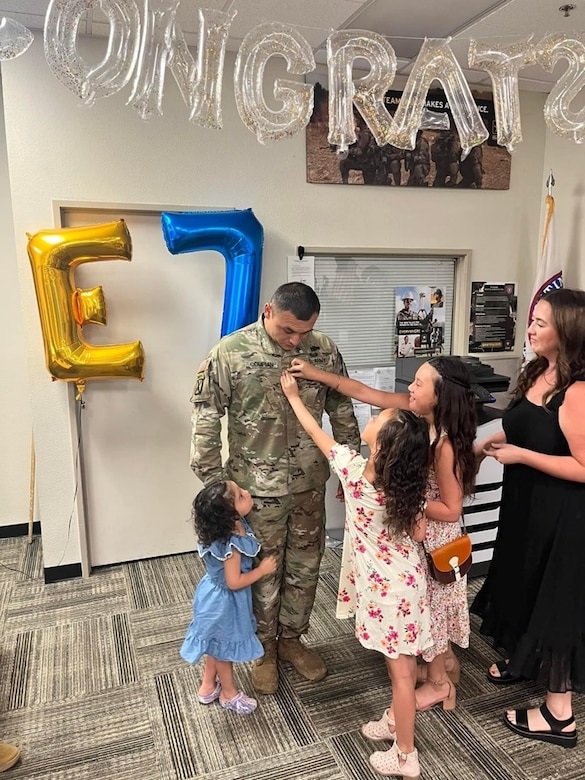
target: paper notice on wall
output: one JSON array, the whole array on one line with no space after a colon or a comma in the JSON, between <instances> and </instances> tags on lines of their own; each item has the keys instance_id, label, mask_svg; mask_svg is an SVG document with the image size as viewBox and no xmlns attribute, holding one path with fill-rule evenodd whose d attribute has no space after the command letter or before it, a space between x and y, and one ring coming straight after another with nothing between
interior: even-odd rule
<instances>
[{"instance_id":1,"label":"paper notice on wall","mask_svg":"<svg viewBox=\"0 0 585 780\"><path fill-rule=\"evenodd\" d=\"M374 386L375 375L374 374L374 369L358 369L354 370L349 370L348 373L349 377L361 383L370 387Z\"/></svg>"},{"instance_id":2,"label":"paper notice on wall","mask_svg":"<svg viewBox=\"0 0 585 780\"><path fill-rule=\"evenodd\" d=\"M372 410L370 405L359 402L354 401L353 404L354 413L357 421L360 433L362 433L365 427L371 418L372 416Z\"/></svg>"},{"instance_id":3,"label":"paper notice on wall","mask_svg":"<svg viewBox=\"0 0 585 780\"><path fill-rule=\"evenodd\" d=\"M395 392L395 366L390 367L377 367L373 369L374 377L373 388L386 392Z\"/></svg>"},{"instance_id":4,"label":"paper notice on wall","mask_svg":"<svg viewBox=\"0 0 585 780\"><path fill-rule=\"evenodd\" d=\"M287 256L287 282L301 282L309 286L314 289L315 285L314 265L315 257L304 255L302 258L298 256Z\"/></svg>"}]
</instances>

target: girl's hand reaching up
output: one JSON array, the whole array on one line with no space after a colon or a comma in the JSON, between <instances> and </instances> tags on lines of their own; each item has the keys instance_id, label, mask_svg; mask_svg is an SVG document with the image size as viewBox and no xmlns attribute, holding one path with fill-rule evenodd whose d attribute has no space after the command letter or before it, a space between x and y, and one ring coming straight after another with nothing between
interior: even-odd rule
<instances>
[{"instance_id":1,"label":"girl's hand reaching up","mask_svg":"<svg viewBox=\"0 0 585 780\"><path fill-rule=\"evenodd\" d=\"M270 555L262 559L257 567L262 576L273 574L277 569L277 559L274 555Z\"/></svg>"},{"instance_id":2,"label":"girl's hand reaching up","mask_svg":"<svg viewBox=\"0 0 585 780\"><path fill-rule=\"evenodd\" d=\"M294 397L299 395L298 385L294 377L291 372L285 370L282 374L280 380L283 391L286 397L290 399Z\"/></svg>"},{"instance_id":3,"label":"girl's hand reaching up","mask_svg":"<svg viewBox=\"0 0 585 780\"><path fill-rule=\"evenodd\" d=\"M311 364L299 358L293 358L289 371L292 375L299 378L303 378L311 380L315 380L317 378L316 373L317 369Z\"/></svg>"}]
</instances>

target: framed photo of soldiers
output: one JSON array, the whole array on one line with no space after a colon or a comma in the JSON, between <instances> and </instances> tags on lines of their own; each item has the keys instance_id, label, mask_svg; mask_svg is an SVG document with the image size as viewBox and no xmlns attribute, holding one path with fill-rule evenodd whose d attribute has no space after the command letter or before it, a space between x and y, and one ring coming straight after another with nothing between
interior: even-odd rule
<instances>
[{"instance_id":1,"label":"framed photo of soldiers","mask_svg":"<svg viewBox=\"0 0 585 780\"><path fill-rule=\"evenodd\" d=\"M321 78L309 73L315 78L314 110L306 131L307 182L354 185L433 187L444 188L489 189L503 190L509 189L511 164L511 156L505 148L497 145L493 98L484 94L473 95L480 114L490 134L489 139L480 146L473 148L465 159L461 159L461 147L458 134L444 92L438 89L429 91L426 106L432 111L450 114L451 130L419 130L415 150L404 150L388 145L379 148L360 114L354 110L357 140L349 149L348 156L341 160L335 149L328 142L328 94L326 74ZM390 114L394 113L400 101L402 92L393 90L386 93L385 102Z\"/></svg>"}]
</instances>

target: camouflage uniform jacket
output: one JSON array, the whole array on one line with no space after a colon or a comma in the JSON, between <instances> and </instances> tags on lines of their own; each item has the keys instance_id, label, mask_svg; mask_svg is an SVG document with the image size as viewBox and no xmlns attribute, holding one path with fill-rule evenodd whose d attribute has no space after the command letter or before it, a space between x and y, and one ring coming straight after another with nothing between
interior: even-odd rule
<instances>
[{"instance_id":1,"label":"camouflage uniform jacket","mask_svg":"<svg viewBox=\"0 0 585 780\"><path fill-rule=\"evenodd\" d=\"M281 388L280 377L283 369L288 368L294 357L299 357L330 372L347 375L343 360L335 344L325 335L316 331L309 333L297 348L286 352L267 335L261 316L258 321L223 338L212 350L199 369L193 395L191 466L198 477L206 484L217 479L230 478L256 496L279 496L307 491L324 485L330 474L328 462L299 423ZM350 399L319 383L301 379L299 383L300 396L317 421L321 423L323 410L329 414L335 439L359 451L360 435ZM229 456L223 468L221 461L221 419L227 412Z\"/></svg>"}]
</instances>

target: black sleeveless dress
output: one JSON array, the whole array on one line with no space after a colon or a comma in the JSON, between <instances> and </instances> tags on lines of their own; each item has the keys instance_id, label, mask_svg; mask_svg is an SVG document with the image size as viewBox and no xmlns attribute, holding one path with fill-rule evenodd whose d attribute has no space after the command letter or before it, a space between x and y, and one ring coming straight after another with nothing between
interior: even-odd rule
<instances>
[{"instance_id":1,"label":"black sleeveless dress","mask_svg":"<svg viewBox=\"0 0 585 780\"><path fill-rule=\"evenodd\" d=\"M502 649L510 660L508 670L513 675L536 680L552 692L585 691L585 484L559 479L523 465L516 464L505 467L498 533L492 562L485 582L472 604L471 611L483 617L480 633L493 637L495 646ZM570 455L569 446L559 426L559 412L566 390L552 397L545 409L523 398L504 413L503 424L508 443L543 453L560 456Z\"/></svg>"}]
</instances>

